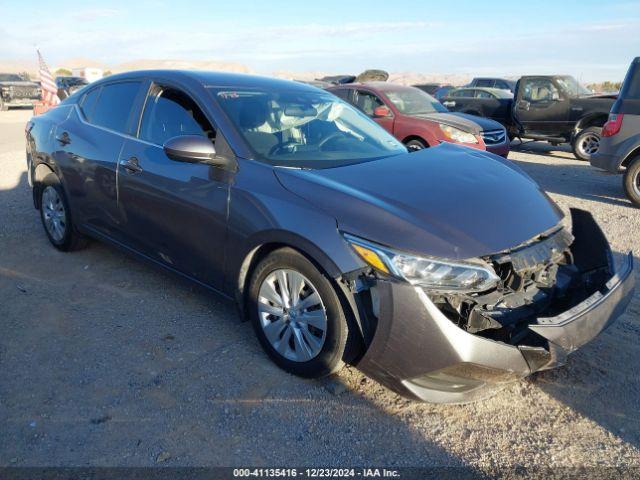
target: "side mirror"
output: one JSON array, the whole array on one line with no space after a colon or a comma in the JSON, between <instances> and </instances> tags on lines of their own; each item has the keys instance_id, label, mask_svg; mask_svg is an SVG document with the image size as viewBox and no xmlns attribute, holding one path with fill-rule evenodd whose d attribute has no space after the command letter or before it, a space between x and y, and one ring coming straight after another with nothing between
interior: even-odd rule
<instances>
[{"instance_id":1,"label":"side mirror","mask_svg":"<svg viewBox=\"0 0 640 480\"><path fill-rule=\"evenodd\" d=\"M374 109L373 116L377 118L386 117L391 116L391 112L389 108L385 106L379 106Z\"/></svg>"},{"instance_id":2,"label":"side mirror","mask_svg":"<svg viewBox=\"0 0 640 480\"><path fill-rule=\"evenodd\" d=\"M191 163L205 163L216 166L226 168L230 167L231 163L228 158L217 156L215 148L211 140L205 137L196 135L184 135L171 138L164 143L163 147L164 151L169 158L176 161Z\"/></svg>"}]
</instances>

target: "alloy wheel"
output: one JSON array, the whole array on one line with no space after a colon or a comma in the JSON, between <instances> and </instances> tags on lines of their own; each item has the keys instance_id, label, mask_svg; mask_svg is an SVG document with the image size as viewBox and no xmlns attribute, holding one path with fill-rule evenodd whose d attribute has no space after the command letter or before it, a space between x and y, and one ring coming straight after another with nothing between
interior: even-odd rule
<instances>
[{"instance_id":1,"label":"alloy wheel","mask_svg":"<svg viewBox=\"0 0 640 480\"><path fill-rule=\"evenodd\" d=\"M47 186L44 190L42 196L42 211L45 227L54 241L61 242L65 236L67 224L66 212L61 198L56 189L51 186Z\"/></svg>"},{"instance_id":2,"label":"alloy wheel","mask_svg":"<svg viewBox=\"0 0 640 480\"><path fill-rule=\"evenodd\" d=\"M315 286L299 272L289 269L279 269L270 273L264 280L259 288L258 309L260 324L267 339L273 348L282 356L292 361L299 362L306 362L316 357L322 349L326 337L327 325L327 313L321 298Z\"/></svg>"},{"instance_id":3,"label":"alloy wheel","mask_svg":"<svg viewBox=\"0 0 640 480\"><path fill-rule=\"evenodd\" d=\"M578 148L581 154L586 157L589 157L598 152L599 146L600 137L593 133L589 133L580 138Z\"/></svg>"}]
</instances>

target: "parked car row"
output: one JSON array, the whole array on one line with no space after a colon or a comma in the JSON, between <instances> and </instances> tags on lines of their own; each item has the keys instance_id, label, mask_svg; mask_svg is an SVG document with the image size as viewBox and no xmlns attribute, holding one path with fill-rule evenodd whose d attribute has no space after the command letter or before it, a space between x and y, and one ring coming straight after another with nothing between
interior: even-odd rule
<instances>
[{"instance_id":1,"label":"parked car row","mask_svg":"<svg viewBox=\"0 0 640 480\"><path fill-rule=\"evenodd\" d=\"M364 113L412 150L418 150L434 146L445 141L492 152L507 158L509 151L509 142L505 127L490 119L459 113L451 113L435 99L420 89L386 82L366 82L339 85L328 88L329 91L353 105Z\"/></svg>"},{"instance_id":2,"label":"parked car row","mask_svg":"<svg viewBox=\"0 0 640 480\"><path fill-rule=\"evenodd\" d=\"M587 161L598 151L601 132L616 97L615 95L593 95L571 76L556 75L554 76L523 76L517 82L512 93L508 90L475 86L465 87L449 91L442 99L442 103L450 110L484 116L494 119L506 127L511 138L522 137L546 141L553 144L570 143L576 158Z\"/></svg>"},{"instance_id":3,"label":"parked car row","mask_svg":"<svg viewBox=\"0 0 640 480\"><path fill-rule=\"evenodd\" d=\"M86 244L87 237L104 241L232 299L251 323L266 354L285 371L305 377L322 377L338 370L346 361L406 397L437 402L462 402L480 399L507 382L562 364L568 355L610 326L629 304L634 291L633 254L627 254L617 269L606 238L589 212L573 209L569 217L514 163L480 149L489 147L483 133L495 128L493 122L447 112L427 94L414 88L367 82L329 87L334 94L304 84L252 76L209 72L149 71L114 75L83 88L47 112L29 121L25 129L28 177L46 236L56 249L69 252ZM412 132L419 132L434 146L410 152ZM451 145L453 140L474 148Z\"/></svg>"}]
</instances>

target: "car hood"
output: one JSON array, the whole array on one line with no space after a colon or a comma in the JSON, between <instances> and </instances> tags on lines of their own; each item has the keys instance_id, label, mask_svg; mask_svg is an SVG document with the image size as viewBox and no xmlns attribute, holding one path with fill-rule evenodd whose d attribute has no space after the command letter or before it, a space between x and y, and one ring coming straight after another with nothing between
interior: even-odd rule
<instances>
[{"instance_id":1,"label":"car hood","mask_svg":"<svg viewBox=\"0 0 640 480\"><path fill-rule=\"evenodd\" d=\"M503 129L502 125L491 119L463 113L444 112L440 113L421 114L414 117L418 118L446 124L462 130L468 132L478 135L483 131L488 131L492 130Z\"/></svg>"},{"instance_id":2,"label":"car hood","mask_svg":"<svg viewBox=\"0 0 640 480\"><path fill-rule=\"evenodd\" d=\"M554 227L562 219L562 213L533 180L513 164L494 155L469 148L450 144L441 145L420 151L342 167L314 170L276 168L276 176L285 188L336 218L339 230L397 249L444 258L461 259L488 255L512 248Z\"/></svg>"}]
</instances>

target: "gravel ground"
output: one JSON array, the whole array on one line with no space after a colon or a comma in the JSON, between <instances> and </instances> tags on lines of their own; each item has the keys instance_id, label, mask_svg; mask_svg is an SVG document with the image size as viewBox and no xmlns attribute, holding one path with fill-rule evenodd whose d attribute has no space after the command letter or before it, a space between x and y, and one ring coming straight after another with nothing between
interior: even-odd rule
<instances>
[{"instance_id":1,"label":"gravel ground","mask_svg":"<svg viewBox=\"0 0 640 480\"><path fill-rule=\"evenodd\" d=\"M492 398L467 406L439 406L406 401L349 367L330 380L306 381L279 371L263 354L248 324L241 322L232 306L191 285L98 243L72 255L58 252L48 245L30 196L25 170L23 130L29 111L0 112L0 466L146 466L347 465L416 466L465 465L486 473L502 466L551 467L599 466L640 467L640 378L638 374L640 346L640 293L615 326L571 357L567 366L515 383ZM563 206L579 206L592 212L606 232L616 252L640 251L640 213L623 198L620 177L603 174L572 158L567 150L550 150L546 144L528 142L510 156Z\"/></svg>"}]
</instances>

